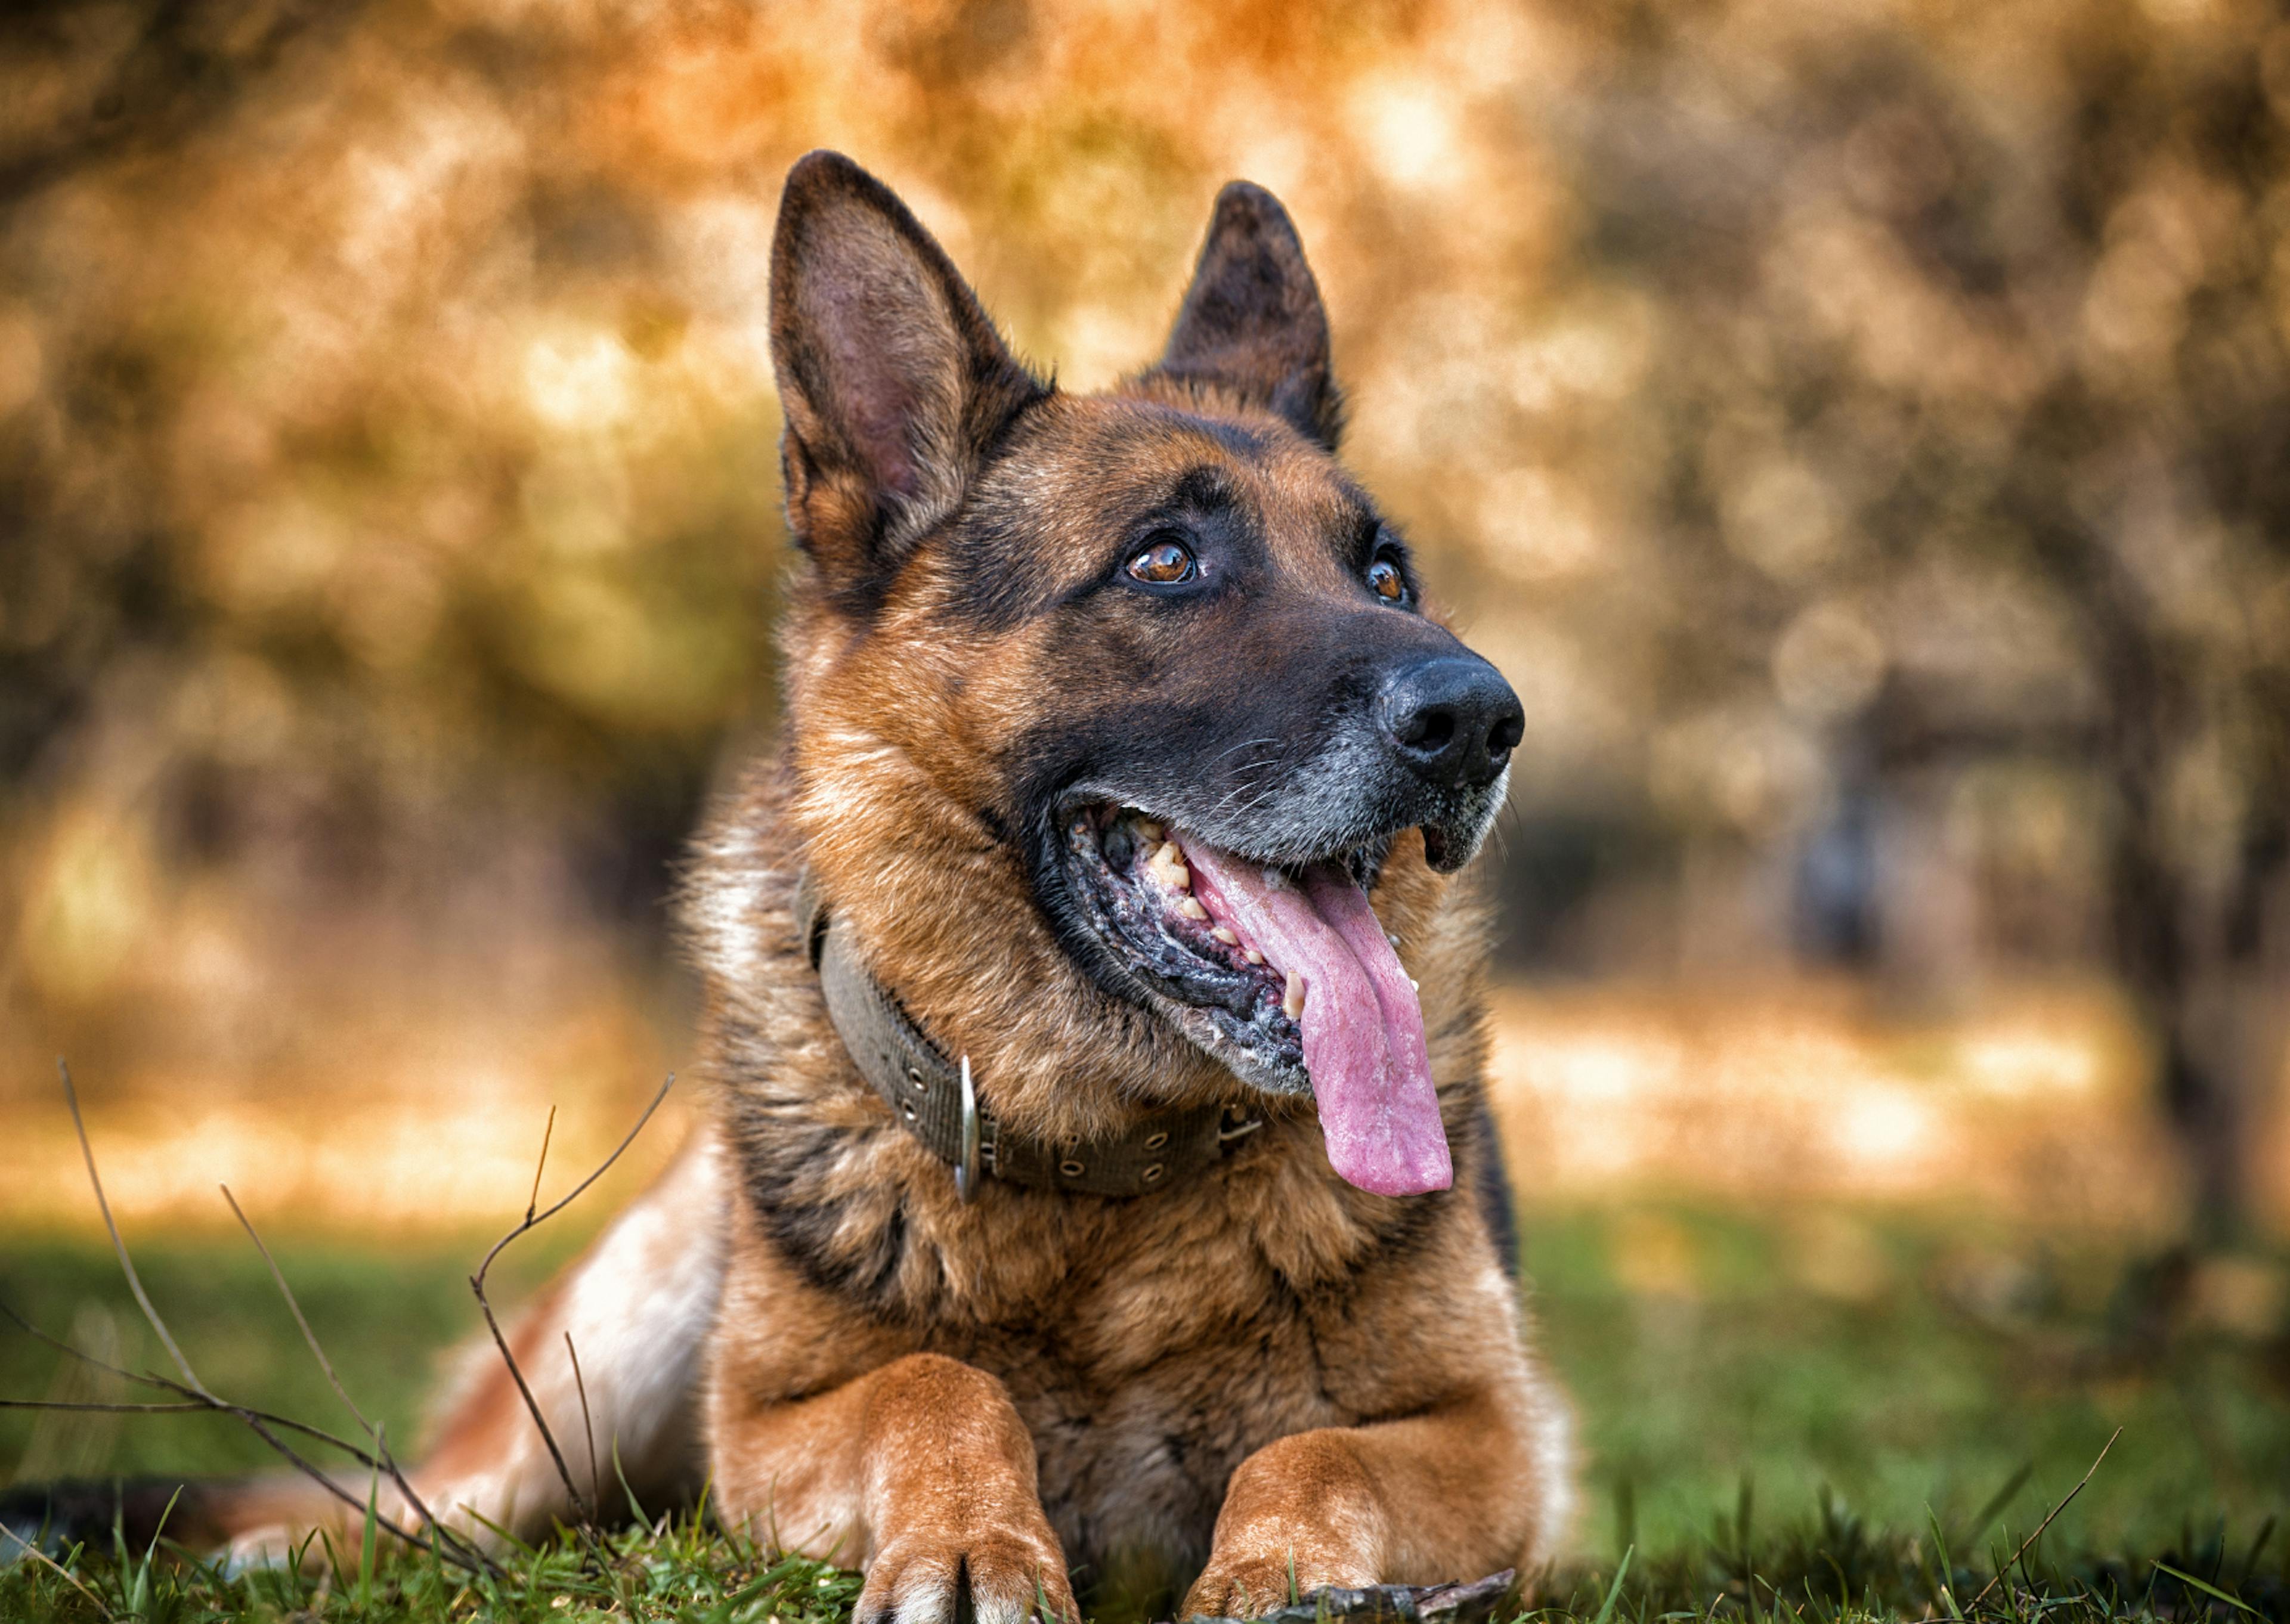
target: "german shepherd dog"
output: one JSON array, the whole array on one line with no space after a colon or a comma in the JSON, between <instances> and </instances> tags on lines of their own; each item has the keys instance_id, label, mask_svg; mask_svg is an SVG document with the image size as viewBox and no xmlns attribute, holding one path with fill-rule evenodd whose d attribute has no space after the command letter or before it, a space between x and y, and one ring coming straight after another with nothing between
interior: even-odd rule
<instances>
[{"instance_id":1,"label":"german shepherd dog","mask_svg":"<svg viewBox=\"0 0 2290 1624\"><path fill-rule=\"evenodd\" d=\"M1161 1573L1188 1614L1260 1615L1320 1586L1443 1582L1543 1562L1564 1532L1572 1496L1566 1404L1525 1340L1501 1172L1482 1096L1484 917L1454 884L1501 804L1523 714L1509 687L1429 612L1408 548L1335 458L1341 417L1320 293L1282 205L1253 185L1225 188L1161 359L1101 395L1062 392L1015 360L961 275L896 196L843 156L816 152L791 171L776 226L769 298L789 522L800 553L783 628L785 742L711 818L684 888L683 925L704 978L705 1123L653 1188L524 1314L509 1341L558 1437L585 1428L567 1342L576 1348L594 1433L642 1497L709 1491L724 1519L865 1570L860 1624L1078 1616L1070 1575ZM414 1487L444 1520L531 1534L571 1511L564 1484L505 1368L488 1350L452 1402ZM207 1496L207 1526L255 1553L332 1514L296 1492L246 1485Z\"/></svg>"}]
</instances>

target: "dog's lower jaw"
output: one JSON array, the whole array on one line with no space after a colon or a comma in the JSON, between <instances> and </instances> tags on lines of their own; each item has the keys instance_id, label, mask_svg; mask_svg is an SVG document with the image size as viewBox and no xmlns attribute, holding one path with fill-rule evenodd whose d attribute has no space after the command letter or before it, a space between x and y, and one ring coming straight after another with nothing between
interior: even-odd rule
<instances>
[{"instance_id":1,"label":"dog's lower jaw","mask_svg":"<svg viewBox=\"0 0 2290 1624\"><path fill-rule=\"evenodd\" d=\"M1303 1064L1300 1030L1279 1012L1279 978L1257 956L1245 964L1237 948L1212 945L1197 910L1189 943L1166 932L1174 922L1159 917L1165 899L1150 883L1138 883L1150 850L1167 832L1165 827L1117 802L1094 803L1067 799L1040 824L1032 840L1034 892L1068 956L1104 996L1145 1010L1253 1091L1275 1097L1310 1098L1310 1082ZM1380 843L1361 860L1380 862L1384 846Z\"/></svg>"}]
</instances>

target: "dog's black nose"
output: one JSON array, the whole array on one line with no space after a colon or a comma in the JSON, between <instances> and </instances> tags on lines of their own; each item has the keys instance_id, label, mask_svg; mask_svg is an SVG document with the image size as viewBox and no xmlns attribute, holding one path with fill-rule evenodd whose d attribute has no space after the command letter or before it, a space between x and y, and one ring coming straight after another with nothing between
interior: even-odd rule
<instances>
[{"instance_id":1,"label":"dog's black nose","mask_svg":"<svg viewBox=\"0 0 2290 1624\"><path fill-rule=\"evenodd\" d=\"M1457 789L1484 788L1498 777L1524 733L1524 712L1512 689L1493 666L1475 656L1445 653L1402 668L1389 680L1381 694L1381 711L1385 730L1401 755L1423 777L1440 787Z\"/></svg>"}]
</instances>

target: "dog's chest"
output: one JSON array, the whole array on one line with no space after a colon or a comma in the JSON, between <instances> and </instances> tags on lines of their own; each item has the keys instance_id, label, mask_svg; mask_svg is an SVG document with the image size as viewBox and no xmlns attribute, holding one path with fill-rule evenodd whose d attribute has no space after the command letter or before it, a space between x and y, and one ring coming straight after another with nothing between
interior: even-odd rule
<instances>
[{"instance_id":1,"label":"dog's chest","mask_svg":"<svg viewBox=\"0 0 2290 1624\"><path fill-rule=\"evenodd\" d=\"M1217 1510L1232 1469L1254 1451L1287 1434L1405 1412L1416 1401L1374 1333L1374 1269L1303 1290L1272 1269L1245 1228L1173 1237L1146 1224L1134 1235L1079 1248L1060 1289L1024 1316L938 1340L942 1349L992 1372L1007 1386L1036 1442L1044 1502L1074 1564L1125 1563L1149 1552L1181 1565L1205 1559Z\"/></svg>"}]
</instances>

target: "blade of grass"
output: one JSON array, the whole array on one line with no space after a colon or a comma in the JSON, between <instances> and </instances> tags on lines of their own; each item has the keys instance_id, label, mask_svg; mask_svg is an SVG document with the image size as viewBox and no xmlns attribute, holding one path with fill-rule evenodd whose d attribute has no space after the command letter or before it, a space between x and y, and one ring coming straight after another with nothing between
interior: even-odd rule
<instances>
[{"instance_id":1,"label":"blade of grass","mask_svg":"<svg viewBox=\"0 0 2290 1624\"><path fill-rule=\"evenodd\" d=\"M1935 1587L1937 1596L1951 1619L1959 1619L1963 1617L1952 1593L1953 1566L1948 1541L1931 1505L1926 1505L1927 1526L1934 1540L1935 1562Z\"/></svg>"},{"instance_id":2,"label":"blade of grass","mask_svg":"<svg viewBox=\"0 0 2290 1624\"><path fill-rule=\"evenodd\" d=\"M183 1490L179 1486L171 1495L142 1557L133 1561L127 1560L123 1523L114 1522L115 1545L120 1556L123 1610L140 1616L148 1613L153 1597L151 1575L161 1538ZM128 1588L132 1578L132 1590Z\"/></svg>"},{"instance_id":3,"label":"blade of grass","mask_svg":"<svg viewBox=\"0 0 2290 1624\"><path fill-rule=\"evenodd\" d=\"M618 1447L618 1436L616 1431L613 1441L611 1453L616 1476L636 1523L642 1525L649 1523L649 1517L627 1478Z\"/></svg>"},{"instance_id":4,"label":"blade of grass","mask_svg":"<svg viewBox=\"0 0 2290 1624\"><path fill-rule=\"evenodd\" d=\"M2257 1563L2277 1529L2278 1518L2277 1515L2269 1515L2263 1521L2243 1565L2238 1584L2246 1583L2255 1570Z\"/></svg>"},{"instance_id":5,"label":"blade of grass","mask_svg":"<svg viewBox=\"0 0 2290 1624\"><path fill-rule=\"evenodd\" d=\"M2153 1565L2158 1571L2252 1617L2260 1619L2263 1616L2241 1600L2212 1584L2157 1560Z\"/></svg>"},{"instance_id":6,"label":"blade of grass","mask_svg":"<svg viewBox=\"0 0 2290 1624\"><path fill-rule=\"evenodd\" d=\"M1621 1595L1624 1580L1635 1553L1635 1543L1625 1548L1618 1565L1616 1574L1609 1588L1595 1620L1595 1624L1611 1624Z\"/></svg>"}]
</instances>

